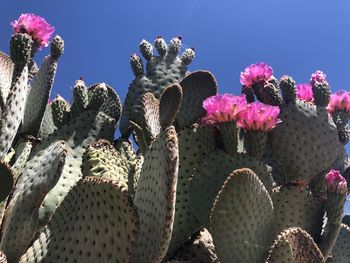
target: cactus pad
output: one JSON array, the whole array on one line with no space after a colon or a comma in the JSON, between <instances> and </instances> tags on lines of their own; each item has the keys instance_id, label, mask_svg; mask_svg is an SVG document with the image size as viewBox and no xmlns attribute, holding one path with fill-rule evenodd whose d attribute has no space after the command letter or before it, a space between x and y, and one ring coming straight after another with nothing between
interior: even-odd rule
<instances>
[{"instance_id":1,"label":"cactus pad","mask_svg":"<svg viewBox=\"0 0 350 263\"><path fill-rule=\"evenodd\" d=\"M83 153L84 153L86 147L97 140L102 138L110 140L113 138L115 122L109 117L103 113L99 113L90 110L80 114L79 118L72 120L67 124L57 130L45 139L33 149L32 156L34 156L38 150L46 148L52 141L61 140L66 141L67 153L66 162L59 180L57 184L46 196L40 208L39 213L40 224L44 225L70 189L82 176L81 169Z\"/></svg>"},{"instance_id":2,"label":"cactus pad","mask_svg":"<svg viewBox=\"0 0 350 263\"><path fill-rule=\"evenodd\" d=\"M0 91L1 109L5 105L6 101L7 98L10 91L11 84L14 66L14 65L12 61L9 56L2 52L0 52Z\"/></svg>"},{"instance_id":3,"label":"cactus pad","mask_svg":"<svg viewBox=\"0 0 350 263\"><path fill-rule=\"evenodd\" d=\"M28 67L24 66L23 70L20 72L18 74L13 81L9 95L4 109L2 112L0 120L0 159L3 160L9 150L17 132L19 126L22 120L25 108L24 109L25 101L27 96L28 88Z\"/></svg>"},{"instance_id":4,"label":"cactus pad","mask_svg":"<svg viewBox=\"0 0 350 263\"><path fill-rule=\"evenodd\" d=\"M155 46L160 56L154 56L152 52L141 52L146 56L147 64L145 73L142 68L135 73L134 67L135 55L133 55L131 59L133 70L135 74L135 78L130 85L124 104L120 127L121 132L123 137L128 137L130 133L130 127L129 120L132 120L140 125L141 121L139 116L140 116L141 103L143 95L148 92L151 92L158 100L164 89L171 84L180 82L186 75L188 63L177 56L181 45L181 38L173 38L168 48L163 38L158 38L155 42ZM141 60L137 59L139 65L141 64ZM145 49L142 47L141 51Z\"/></svg>"},{"instance_id":5,"label":"cactus pad","mask_svg":"<svg viewBox=\"0 0 350 263\"><path fill-rule=\"evenodd\" d=\"M185 128L179 132L178 136L179 140L179 149L180 161L178 183L176 197L174 228L168 252L168 256L171 257L176 250L181 246L196 232L202 227L202 225L195 216L192 211L189 200L188 183L189 178L192 176L194 170L198 168L200 162L206 155L210 151L214 150L214 145L213 132L211 127L191 127Z\"/></svg>"},{"instance_id":6,"label":"cactus pad","mask_svg":"<svg viewBox=\"0 0 350 263\"><path fill-rule=\"evenodd\" d=\"M53 118L51 106L50 104L47 104L46 109L44 113L41 125L40 131L38 137L41 138L45 138L56 130L57 128L54 123Z\"/></svg>"},{"instance_id":7,"label":"cactus pad","mask_svg":"<svg viewBox=\"0 0 350 263\"><path fill-rule=\"evenodd\" d=\"M140 220L140 235L132 257L132 262L160 262L164 257L169 245L174 217L175 207L175 195L177 182L178 166L179 161L178 154L178 145L175 127L171 126L160 133L159 137L154 141L146 153L140 176L134 196L134 203L139 212Z\"/></svg>"},{"instance_id":8,"label":"cactus pad","mask_svg":"<svg viewBox=\"0 0 350 263\"><path fill-rule=\"evenodd\" d=\"M44 60L38 72L35 76L31 83L31 88L28 96L24 115L23 124L21 129L22 133L29 135L37 136L41 125L42 120L51 91L53 84L57 68L57 60L53 59L51 56L47 56Z\"/></svg>"},{"instance_id":9,"label":"cactus pad","mask_svg":"<svg viewBox=\"0 0 350 263\"><path fill-rule=\"evenodd\" d=\"M22 141L18 141L15 153L15 161L13 165L12 164L12 169L16 178L20 174L26 163L30 155L33 145L33 143L29 140L26 139Z\"/></svg>"},{"instance_id":10,"label":"cactus pad","mask_svg":"<svg viewBox=\"0 0 350 263\"><path fill-rule=\"evenodd\" d=\"M52 101L51 106L51 110L53 119L53 123L58 127L61 127L69 122L70 117L70 105L64 98L59 95L57 95L55 99Z\"/></svg>"},{"instance_id":11,"label":"cactus pad","mask_svg":"<svg viewBox=\"0 0 350 263\"><path fill-rule=\"evenodd\" d=\"M109 85L104 83L100 83L100 84L96 84L91 86L88 88L88 92L89 102L88 109L91 109L102 112L109 116L110 117L115 120L116 124L117 123L120 117L121 113L121 102L119 97L117 93ZM96 97L98 92L98 86L103 85L106 89L106 96L98 107L93 102L92 98Z\"/></svg>"},{"instance_id":12,"label":"cactus pad","mask_svg":"<svg viewBox=\"0 0 350 263\"><path fill-rule=\"evenodd\" d=\"M339 146L337 129L331 118L325 109L321 107L317 107L311 103L298 100L294 103L289 103L283 106L279 116L282 122L273 129L270 134L270 138L274 157L279 160L285 171L288 181L300 180L308 180L325 170L329 170L336 158Z\"/></svg>"},{"instance_id":13,"label":"cactus pad","mask_svg":"<svg viewBox=\"0 0 350 263\"><path fill-rule=\"evenodd\" d=\"M283 186L275 189L272 194L273 205L274 203L276 225L275 232L276 235L288 228L293 227L299 227L308 232L316 242L319 240L322 229L324 209L324 201L313 196L308 189L302 189L297 186Z\"/></svg>"},{"instance_id":14,"label":"cactus pad","mask_svg":"<svg viewBox=\"0 0 350 263\"><path fill-rule=\"evenodd\" d=\"M52 189L57 182L62 170L65 161L66 153L64 142L59 141L50 145L47 149L43 150L40 154L27 163L23 170L23 172L19 178L12 196L12 198L7 206L4 217L2 227L2 237L0 245L0 249L6 253L9 261L13 262L17 262L19 258L24 252L38 229L38 209L46 193Z\"/></svg>"},{"instance_id":15,"label":"cactus pad","mask_svg":"<svg viewBox=\"0 0 350 263\"><path fill-rule=\"evenodd\" d=\"M240 262L261 263L266 253L266 247L271 244L274 224L274 216L273 205L269 195L266 189L257 176L249 169L241 169L233 171L224 183L222 188L216 198L210 215L211 225L211 230L217 254L221 262Z\"/></svg>"},{"instance_id":16,"label":"cactus pad","mask_svg":"<svg viewBox=\"0 0 350 263\"><path fill-rule=\"evenodd\" d=\"M270 168L263 163L250 156L239 154L233 156L228 154L221 150L216 150L203 158L201 164L195 172L189 183L189 196L192 209L197 217L205 226L209 227L209 217L212 206L218 193L226 179L232 171L237 169L248 168L254 171L255 173L265 185L265 188L271 191L272 185L272 180Z\"/></svg>"},{"instance_id":17,"label":"cactus pad","mask_svg":"<svg viewBox=\"0 0 350 263\"><path fill-rule=\"evenodd\" d=\"M91 176L100 177L106 179L110 179L125 184L127 187L128 183L129 177L134 174L134 169L135 161L130 158L129 159L116 150L111 143L105 140L100 140L90 145L84 154L83 161L83 176Z\"/></svg>"},{"instance_id":18,"label":"cactus pad","mask_svg":"<svg viewBox=\"0 0 350 263\"><path fill-rule=\"evenodd\" d=\"M341 227L340 232L332 251L332 258L331 262L334 263L346 263L350 262L350 227L342 223Z\"/></svg>"},{"instance_id":19,"label":"cactus pad","mask_svg":"<svg viewBox=\"0 0 350 263\"><path fill-rule=\"evenodd\" d=\"M20 262L82 262L86 263L101 262L128 262L138 236L138 226L139 222L137 212L132 203L124 185L110 180L104 180L96 178L86 178L79 181L72 189L56 211L48 225L42 230L38 238L21 258Z\"/></svg>"},{"instance_id":20,"label":"cactus pad","mask_svg":"<svg viewBox=\"0 0 350 263\"><path fill-rule=\"evenodd\" d=\"M268 258L267 263L280 263L284 262L299 263L323 263L324 259L320 251L310 235L305 231L300 228L289 228L279 234L273 245Z\"/></svg>"},{"instance_id":21,"label":"cactus pad","mask_svg":"<svg viewBox=\"0 0 350 263\"><path fill-rule=\"evenodd\" d=\"M169 126L172 125L175 119L180 107L182 101L183 95L181 87L179 84L173 84L166 88L162 94L160 99L159 120L161 127L164 128Z\"/></svg>"},{"instance_id":22,"label":"cactus pad","mask_svg":"<svg viewBox=\"0 0 350 263\"><path fill-rule=\"evenodd\" d=\"M88 91L83 80L81 79L80 79L76 81L74 86L73 89L73 102L71 108L71 114L74 115L78 116L79 113L83 112L87 108L89 101Z\"/></svg>"},{"instance_id":23,"label":"cactus pad","mask_svg":"<svg viewBox=\"0 0 350 263\"><path fill-rule=\"evenodd\" d=\"M184 127L189 126L198 121L205 113L203 106L203 102L207 97L215 95L217 92L217 83L215 77L208 71L197 71L187 75L180 83L181 88L182 86L183 98L182 103L177 116L177 123L180 127Z\"/></svg>"},{"instance_id":24,"label":"cactus pad","mask_svg":"<svg viewBox=\"0 0 350 263\"><path fill-rule=\"evenodd\" d=\"M149 144L156 138L160 131L159 114L159 102L154 96L152 93L145 93L142 99L141 114L141 126L144 132L145 139L148 144Z\"/></svg>"}]
</instances>

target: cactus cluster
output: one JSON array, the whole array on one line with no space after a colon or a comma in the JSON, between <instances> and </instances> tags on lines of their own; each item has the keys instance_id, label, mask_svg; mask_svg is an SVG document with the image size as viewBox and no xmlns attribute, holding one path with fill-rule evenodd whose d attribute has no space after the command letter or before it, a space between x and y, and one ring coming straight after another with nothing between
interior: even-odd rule
<instances>
[{"instance_id":1,"label":"cactus cluster","mask_svg":"<svg viewBox=\"0 0 350 263\"><path fill-rule=\"evenodd\" d=\"M181 37L174 37L168 45L162 37L157 37L153 45L144 39L140 44L140 51L146 62L145 67L141 58L134 53L129 60L135 77L130 85L123 107L118 95L109 85L102 83L87 86L82 79L75 81L71 104L59 95L53 100L49 100L59 58L64 52L64 40L58 36L52 37L50 53L37 69L34 61L36 52L49 43L53 29L43 18L26 13L13 23L14 33L10 42L10 55L0 52L0 262L110 262L153 263L167 262L276 263L289 262L342 263L350 262L350 216L342 216L350 179L350 162L344 146L349 141L350 93L343 91L332 94L324 72L318 71L311 76L310 84L296 85L292 77L284 76L278 81L272 74L272 68L264 63L252 64L241 73L242 95L219 94L215 77L208 71L188 72L188 67L195 55L194 49L187 49L180 55ZM121 134L120 138L114 139L115 130L119 127Z\"/></svg>"}]
</instances>

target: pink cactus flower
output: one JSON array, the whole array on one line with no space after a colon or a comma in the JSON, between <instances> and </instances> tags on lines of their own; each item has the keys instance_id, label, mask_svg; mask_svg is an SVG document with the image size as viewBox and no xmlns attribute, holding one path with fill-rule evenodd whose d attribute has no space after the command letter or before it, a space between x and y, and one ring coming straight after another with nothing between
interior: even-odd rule
<instances>
[{"instance_id":1,"label":"pink cactus flower","mask_svg":"<svg viewBox=\"0 0 350 263\"><path fill-rule=\"evenodd\" d=\"M313 85L314 83L321 82L327 82L326 79L326 74L319 70L315 71L317 72L312 73L310 80L310 84Z\"/></svg>"},{"instance_id":2,"label":"pink cactus flower","mask_svg":"<svg viewBox=\"0 0 350 263\"><path fill-rule=\"evenodd\" d=\"M297 87L297 97L302 100L309 102L312 102L314 98L313 97L313 93L311 85L306 83L307 84L298 84Z\"/></svg>"},{"instance_id":3,"label":"pink cactus flower","mask_svg":"<svg viewBox=\"0 0 350 263\"><path fill-rule=\"evenodd\" d=\"M241 72L240 77L240 81L244 86L248 86L250 87L256 83L260 81L265 81L269 80L273 73L273 70L268 64L260 62L258 63L252 64L249 66L245 68L244 72Z\"/></svg>"},{"instance_id":4,"label":"pink cactus flower","mask_svg":"<svg viewBox=\"0 0 350 263\"><path fill-rule=\"evenodd\" d=\"M273 129L277 124L281 122L281 121L278 117L280 111L279 107L267 105L259 102L254 102L247 105L245 110L242 111L239 117L238 125L246 130L265 131L269 131Z\"/></svg>"},{"instance_id":5,"label":"pink cactus flower","mask_svg":"<svg viewBox=\"0 0 350 263\"><path fill-rule=\"evenodd\" d=\"M53 100L49 98L47 104L50 105L51 105Z\"/></svg>"},{"instance_id":6,"label":"pink cactus flower","mask_svg":"<svg viewBox=\"0 0 350 263\"><path fill-rule=\"evenodd\" d=\"M347 182L345 178L341 175L339 171L335 170L330 170L326 177L325 176L327 188L330 191L334 191L345 194L347 191Z\"/></svg>"},{"instance_id":7,"label":"pink cactus flower","mask_svg":"<svg viewBox=\"0 0 350 263\"><path fill-rule=\"evenodd\" d=\"M55 29L51 25L46 22L44 18L37 16L33 14L22 14L19 18L19 19L12 22L11 21L11 25L16 33L24 32L28 34L32 37L34 41L36 41L40 50L43 46L44 47L48 46L49 41Z\"/></svg>"},{"instance_id":8,"label":"pink cactus flower","mask_svg":"<svg viewBox=\"0 0 350 263\"><path fill-rule=\"evenodd\" d=\"M245 107L247 103L245 95L237 96L230 94L224 94L222 95L217 95L209 97L203 101L203 106L207 113L207 115L202 119L202 123L209 124L221 123L222 122L237 121L240 113Z\"/></svg>"},{"instance_id":9,"label":"pink cactus flower","mask_svg":"<svg viewBox=\"0 0 350 263\"><path fill-rule=\"evenodd\" d=\"M346 111L350 116L350 92L348 92L344 90L340 90L333 94L331 94L329 103L326 109L330 113L332 113L338 110Z\"/></svg>"}]
</instances>

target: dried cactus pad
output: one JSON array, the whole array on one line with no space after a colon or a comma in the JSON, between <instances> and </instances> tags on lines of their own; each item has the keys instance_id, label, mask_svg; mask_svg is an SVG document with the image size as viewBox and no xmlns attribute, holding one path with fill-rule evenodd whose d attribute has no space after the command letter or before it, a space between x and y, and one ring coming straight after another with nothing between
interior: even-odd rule
<instances>
[{"instance_id":1,"label":"dried cactus pad","mask_svg":"<svg viewBox=\"0 0 350 263\"><path fill-rule=\"evenodd\" d=\"M143 99L142 97L141 116L141 129L142 127L144 133L144 137L147 143L150 144L158 135L161 129L159 119L159 103L158 99L155 98L153 94L148 92L149 93L144 94Z\"/></svg>"},{"instance_id":2,"label":"dried cactus pad","mask_svg":"<svg viewBox=\"0 0 350 263\"><path fill-rule=\"evenodd\" d=\"M254 171L254 172L264 184L268 191L272 191L272 181L271 172L268 166L252 157L247 155L239 154L233 156L228 154L221 150L217 150L208 154L201 160L202 162L190 180L188 188L191 207L194 213L201 222L203 224L207 227L209 227L209 219L210 211L217 195L223 184L232 171L237 169L248 168Z\"/></svg>"},{"instance_id":3,"label":"dried cactus pad","mask_svg":"<svg viewBox=\"0 0 350 263\"><path fill-rule=\"evenodd\" d=\"M165 255L169 244L173 226L175 207L175 195L177 182L178 166L179 161L177 136L174 127L171 126L161 132L146 153L140 176L134 196L134 205L138 208L140 219L140 235L136 246L133 252L132 262L146 262L153 263L160 262Z\"/></svg>"},{"instance_id":4,"label":"dried cactus pad","mask_svg":"<svg viewBox=\"0 0 350 263\"><path fill-rule=\"evenodd\" d=\"M140 125L141 122L140 117L141 102L144 94L150 92L158 99L166 87L174 83L179 83L184 78L187 71L188 62L177 56L181 46L181 38L173 38L168 48L163 38L158 38L155 42L155 46L159 52L159 56L154 56L152 49L149 43L145 41L142 42L141 51L147 61L146 72L143 72L143 67L141 59L135 55L132 56L130 61L135 75L135 78L130 85L124 104L120 127L121 132L123 137L128 137L130 133L130 128L129 119ZM145 46L149 47L145 53Z\"/></svg>"},{"instance_id":5,"label":"dried cactus pad","mask_svg":"<svg viewBox=\"0 0 350 263\"><path fill-rule=\"evenodd\" d=\"M0 52L0 96L1 104L4 105L8 96L10 90L12 78L13 73L14 65L10 57L2 52Z\"/></svg>"},{"instance_id":6,"label":"dried cactus pad","mask_svg":"<svg viewBox=\"0 0 350 263\"><path fill-rule=\"evenodd\" d=\"M274 216L273 205L267 190L251 169L239 169L230 174L216 198L211 213L211 231L219 260L224 263L235 262L243 262L258 263L262 262L266 253L266 247L269 246L273 239Z\"/></svg>"},{"instance_id":7,"label":"dried cactus pad","mask_svg":"<svg viewBox=\"0 0 350 263\"><path fill-rule=\"evenodd\" d=\"M41 232L38 238L21 258L19 262L82 262L86 263L107 262L129 262L129 258L134 248L138 233L138 226L139 222L137 212L132 203L125 187L117 182L95 178L86 178L79 181L72 189L56 211L49 223Z\"/></svg>"},{"instance_id":8,"label":"dried cactus pad","mask_svg":"<svg viewBox=\"0 0 350 263\"><path fill-rule=\"evenodd\" d=\"M212 237L208 230L204 228L200 230L198 234L194 239L187 242L178 250L173 259L184 261L194 262L207 263L218 263L218 259L215 250L213 242Z\"/></svg>"},{"instance_id":9,"label":"dried cactus pad","mask_svg":"<svg viewBox=\"0 0 350 263\"><path fill-rule=\"evenodd\" d=\"M282 186L273 190L272 197L276 218L275 235L290 227L299 227L308 232L313 237L315 241L319 240L322 229L324 209L324 201L313 196L309 189L301 189L297 186Z\"/></svg>"},{"instance_id":10,"label":"dried cactus pad","mask_svg":"<svg viewBox=\"0 0 350 263\"><path fill-rule=\"evenodd\" d=\"M272 247L269 253L266 263L282 263L286 262L295 263L323 263L324 259L321 252L315 243L310 235L305 231L300 228L289 228L279 234Z\"/></svg>"},{"instance_id":11,"label":"dried cactus pad","mask_svg":"<svg viewBox=\"0 0 350 263\"><path fill-rule=\"evenodd\" d=\"M308 180L326 170L330 169L337 156L339 145L338 135L336 126L327 112L324 107L316 107L314 104L298 100L294 103L288 103L281 108L280 116L282 123L272 130L270 136L273 154L276 159L280 161L286 173L288 181L303 179Z\"/></svg>"}]
</instances>

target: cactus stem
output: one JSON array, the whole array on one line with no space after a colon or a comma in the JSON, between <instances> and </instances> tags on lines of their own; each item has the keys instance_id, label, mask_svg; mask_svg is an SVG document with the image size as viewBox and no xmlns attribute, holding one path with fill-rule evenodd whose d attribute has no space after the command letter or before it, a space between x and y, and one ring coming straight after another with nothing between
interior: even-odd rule
<instances>
[{"instance_id":1,"label":"cactus stem","mask_svg":"<svg viewBox=\"0 0 350 263\"><path fill-rule=\"evenodd\" d=\"M225 149L229 154L236 154L237 152L237 143L238 145L237 138L237 131L238 131L236 122L231 121L229 122L227 122L219 123L219 127L220 131L223 141Z\"/></svg>"}]
</instances>

